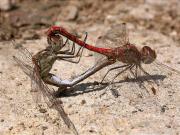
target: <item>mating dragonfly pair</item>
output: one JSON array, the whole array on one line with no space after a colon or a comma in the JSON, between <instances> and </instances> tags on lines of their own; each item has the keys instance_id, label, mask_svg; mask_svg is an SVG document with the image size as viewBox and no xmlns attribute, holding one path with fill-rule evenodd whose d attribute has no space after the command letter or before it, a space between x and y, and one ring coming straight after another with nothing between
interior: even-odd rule
<instances>
[{"instance_id":1,"label":"mating dragonfly pair","mask_svg":"<svg viewBox=\"0 0 180 135\"><path fill-rule=\"evenodd\" d=\"M153 67L154 66L158 67L158 69L165 69L174 74L180 75L180 72L161 63L156 60L157 55L155 51L148 46L145 46L140 50L133 44L129 42L128 33L126 29L126 25L124 23L114 27L98 38L97 44L96 46L90 45L86 43L87 33L84 40L82 41L72 34L68 32L63 28L58 26L53 26L48 30L47 35L48 47L33 56L29 53L27 49L22 47L19 48L19 54L16 56L14 56L14 59L27 75L31 78L32 82L32 92L42 93L49 106L55 108L59 113L63 119L66 125L76 134L78 133L74 125L71 121L67 116L59 102L62 102L53 95L55 91L49 88L46 84L57 86L59 91L64 91L82 81L97 72L103 68L116 63L122 64L109 69L103 78L101 82L103 82L105 77L113 70L121 69L113 78L110 82L110 84L113 84L115 79L124 72L129 71L132 76L139 81L142 86L145 81L149 84L153 94L156 94L156 90L152 84L155 84L159 85L155 78L154 78L143 68L142 64L150 64L154 63ZM95 65L80 75L73 79L63 80L57 76L50 73L52 66L56 60L61 60L68 61L74 63L79 63L84 48L97 53L101 54L103 58L97 61ZM67 45L69 39L73 42L71 49L61 51ZM139 78L140 72L149 77L143 79ZM80 46L79 50L76 52L75 46L78 45ZM64 44L62 36L68 38ZM74 61L73 58L77 58L78 56L78 61ZM113 90L112 88L112 93L117 93ZM168 73L167 76L171 76Z\"/></svg>"}]
</instances>

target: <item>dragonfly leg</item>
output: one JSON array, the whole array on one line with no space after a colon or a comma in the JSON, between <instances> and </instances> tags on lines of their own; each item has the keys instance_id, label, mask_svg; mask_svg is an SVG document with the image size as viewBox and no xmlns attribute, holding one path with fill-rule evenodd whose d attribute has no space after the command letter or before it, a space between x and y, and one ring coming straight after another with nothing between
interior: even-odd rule
<instances>
[{"instance_id":1,"label":"dragonfly leg","mask_svg":"<svg viewBox=\"0 0 180 135\"><path fill-rule=\"evenodd\" d=\"M117 74L115 76L112 80L111 83L112 84L117 77L124 72L133 66L134 65L126 65L128 66Z\"/></svg>"},{"instance_id":2,"label":"dragonfly leg","mask_svg":"<svg viewBox=\"0 0 180 135\"><path fill-rule=\"evenodd\" d=\"M83 47L81 46L78 51L76 55L75 54L76 57L79 56L79 58L77 62L78 63L79 63L82 56L82 55L85 45ZM86 31L85 36L85 37L83 41L84 41L84 45L85 44L87 39L88 33ZM80 51L82 49L81 53ZM79 52L80 53L80 57L79 54Z\"/></svg>"},{"instance_id":3,"label":"dragonfly leg","mask_svg":"<svg viewBox=\"0 0 180 135\"><path fill-rule=\"evenodd\" d=\"M81 59L84 48L84 46L82 47L82 45L74 56L74 52L73 54L74 58L78 57L79 55L79 57L78 61L74 62L75 63L79 63ZM83 41L84 41L84 44L85 44L87 39L88 33L86 31L85 36L85 37ZM73 41L74 48L75 48L75 43ZM64 58L63 60L65 60ZM82 52L81 50L82 49ZM75 50L75 49L74 49L74 50Z\"/></svg>"},{"instance_id":4,"label":"dragonfly leg","mask_svg":"<svg viewBox=\"0 0 180 135\"><path fill-rule=\"evenodd\" d=\"M133 66L131 65L126 65L126 68L122 70L122 71L115 75L115 76L110 83L111 85L114 84L114 80L121 74L127 70L131 67ZM113 96L118 97L119 94L117 90L112 88L110 89L111 91ZM124 66L125 66L125 65L124 64Z\"/></svg>"},{"instance_id":5,"label":"dragonfly leg","mask_svg":"<svg viewBox=\"0 0 180 135\"><path fill-rule=\"evenodd\" d=\"M140 81L139 86L144 88L149 95L149 92L145 85L144 86L144 82L141 78L137 78L139 77L135 75L137 74L133 72L132 69L133 68L130 68L130 72L134 77L134 78L139 80Z\"/></svg>"},{"instance_id":6,"label":"dragonfly leg","mask_svg":"<svg viewBox=\"0 0 180 135\"><path fill-rule=\"evenodd\" d=\"M130 65L124 65L120 66L114 67L108 70L104 76L100 83L102 84L105 78L108 74L109 72L116 69L126 67Z\"/></svg>"},{"instance_id":7,"label":"dragonfly leg","mask_svg":"<svg viewBox=\"0 0 180 135\"><path fill-rule=\"evenodd\" d=\"M83 47L81 46L76 54L74 56L74 53L71 54L69 53L70 56L64 56L66 55L62 56L58 56L57 58L59 58L59 59L73 63L79 63L81 59L84 48L84 45ZM86 31L86 35L84 39L84 44L86 42L87 38L87 33ZM75 61L71 59L68 58L77 58L78 57L80 58L76 61ZM75 44L73 41L73 44L74 48L75 48ZM81 50L82 48L82 52ZM75 49L74 49L74 50L75 50Z\"/></svg>"},{"instance_id":8,"label":"dragonfly leg","mask_svg":"<svg viewBox=\"0 0 180 135\"><path fill-rule=\"evenodd\" d=\"M151 75L142 68L142 66L139 66L140 70L143 71L144 75L145 74L152 79L152 80L158 87L159 84L157 80L153 79ZM148 82L152 82L150 80L144 79Z\"/></svg>"}]
</instances>

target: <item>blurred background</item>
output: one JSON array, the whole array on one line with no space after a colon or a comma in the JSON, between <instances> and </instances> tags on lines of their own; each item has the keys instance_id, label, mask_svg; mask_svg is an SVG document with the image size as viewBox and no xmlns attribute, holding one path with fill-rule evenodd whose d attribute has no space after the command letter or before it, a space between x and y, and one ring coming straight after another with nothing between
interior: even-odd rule
<instances>
[{"instance_id":1,"label":"blurred background","mask_svg":"<svg viewBox=\"0 0 180 135\"><path fill-rule=\"evenodd\" d=\"M51 25L59 25L74 33L83 39L85 31L89 33L87 43L94 45L97 37L105 32L107 28L123 22L127 23L130 37L130 42L138 46L143 45L149 46L156 50L158 58L161 62L170 66L176 69L180 69L180 0L0 0L0 135L54 135L61 134L65 135L70 134L69 130L60 119L56 112L44 106L42 111L37 109L35 103L32 98L30 79L22 71L12 59L12 56L19 50L13 48L12 43L8 41L15 38L17 45L24 45L33 55L44 48L47 43L45 33ZM96 135L148 135L165 135L180 135L180 85L179 81L180 75L174 74L169 78L165 79L157 90L157 96L147 95L145 89L141 88L135 83L126 82L128 76L120 76L119 81L116 87L120 94L118 98L113 97L111 91L106 88L98 89L94 90L94 81L101 81L102 77L108 70L104 69L77 85L77 95L61 98L66 112L74 123L80 134L87 135L91 134ZM78 65L62 61L56 62L51 72L64 79L69 79L82 73L94 65L94 60L92 52L85 50L81 61ZM162 69L155 65L152 66L147 64L146 69L150 74L160 70L153 69ZM167 73L168 70L164 68L160 73ZM141 98L139 94L144 94Z\"/></svg>"},{"instance_id":2,"label":"blurred background","mask_svg":"<svg viewBox=\"0 0 180 135\"><path fill-rule=\"evenodd\" d=\"M85 30L93 26L98 27L102 25L110 25L115 24L121 22L127 22L131 24L133 28L145 29L149 29L157 31L165 35L170 36L174 40L180 42L180 1L178 0L126 0L97 0L99 1L91 0L1 0L0 5L0 41L7 40L14 38L21 38L30 40L40 38L42 33L41 30L45 30L50 26L55 24L77 31Z\"/></svg>"}]
</instances>

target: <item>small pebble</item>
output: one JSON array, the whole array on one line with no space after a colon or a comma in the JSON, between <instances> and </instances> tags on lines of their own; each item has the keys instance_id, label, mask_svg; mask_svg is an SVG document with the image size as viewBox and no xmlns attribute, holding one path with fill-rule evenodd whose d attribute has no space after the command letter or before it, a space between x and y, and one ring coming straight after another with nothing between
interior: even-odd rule
<instances>
[{"instance_id":1,"label":"small pebble","mask_svg":"<svg viewBox=\"0 0 180 135\"><path fill-rule=\"evenodd\" d=\"M4 122L4 119L1 119L1 122Z\"/></svg>"},{"instance_id":2,"label":"small pebble","mask_svg":"<svg viewBox=\"0 0 180 135\"><path fill-rule=\"evenodd\" d=\"M90 129L89 131L90 133L94 133L96 132L92 129Z\"/></svg>"},{"instance_id":3,"label":"small pebble","mask_svg":"<svg viewBox=\"0 0 180 135\"><path fill-rule=\"evenodd\" d=\"M1 0L0 5L0 10L4 11L8 11L8 10L12 9L13 6L12 1L13 0Z\"/></svg>"},{"instance_id":4,"label":"small pebble","mask_svg":"<svg viewBox=\"0 0 180 135\"><path fill-rule=\"evenodd\" d=\"M21 84L23 83L19 82L15 84L17 85L15 86L18 86L23 85Z\"/></svg>"},{"instance_id":5,"label":"small pebble","mask_svg":"<svg viewBox=\"0 0 180 135\"><path fill-rule=\"evenodd\" d=\"M14 129L13 128L12 125L9 129L10 130Z\"/></svg>"},{"instance_id":6,"label":"small pebble","mask_svg":"<svg viewBox=\"0 0 180 135\"><path fill-rule=\"evenodd\" d=\"M139 112L143 112L143 110L142 109L138 109Z\"/></svg>"},{"instance_id":7,"label":"small pebble","mask_svg":"<svg viewBox=\"0 0 180 135\"><path fill-rule=\"evenodd\" d=\"M169 108L165 105L163 105L161 108L161 112L163 113Z\"/></svg>"},{"instance_id":8,"label":"small pebble","mask_svg":"<svg viewBox=\"0 0 180 135\"><path fill-rule=\"evenodd\" d=\"M86 102L86 100L82 100L81 103L81 105L84 105Z\"/></svg>"},{"instance_id":9,"label":"small pebble","mask_svg":"<svg viewBox=\"0 0 180 135\"><path fill-rule=\"evenodd\" d=\"M9 100L13 100L12 96L11 98L10 96Z\"/></svg>"},{"instance_id":10,"label":"small pebble","mask_svg":"<svg viewBox=\"0 0 180 135\"><path fill-rule=\"evenodd\" d=\"M48 127L46 126L42 126L43 131L44 130L48 129Z\"/></svg>"},{"instance_id":11,"label":"small pebble","mask_svg":"<svg viewBox=\"0 0 180 135\"><path fill-rule=\"evenodd\" d=\"M46 113L48 111L46 109L42 108L39 109L40 113Z\"/></svg>"},{"instance_id":12,"label":"small pebble","mask_svg":"<svg viewBox=\"0 0 180 135\"><path fill-rule=\"evenodd\" d=\"M166 125L167 128L171 128L171 125Z\"/></svg>"},{"instance_id":13,"label":"small pebble","mask_svg":"<svg viewBox=\"0 0 180 135\"><path fill-rule=\"evenodd\" d=\"M71 108L72 106L72 104L68 105L68 108Z\"/></svg>"},{"instance_id":14,"label":"small pebble","mask_svg":"<svg viewBox=\"0 0 180 135\"><path fill-rule=\"evenodd\" d=\"M138 112L136 110L131 112L133 113L133 114Z\"/></svg>"}]
</instances>

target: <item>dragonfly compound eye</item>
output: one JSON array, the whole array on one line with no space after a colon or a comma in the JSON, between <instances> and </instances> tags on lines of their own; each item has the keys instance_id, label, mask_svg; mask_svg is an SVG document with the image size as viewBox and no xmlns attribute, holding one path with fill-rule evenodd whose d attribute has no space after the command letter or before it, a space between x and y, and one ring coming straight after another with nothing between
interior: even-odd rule
<instances>
[{"instance_id":1,"label":"dragonfly compound eye","mask_svg":"<svg viewBox=\"0 0 180 135\"><path fill-rule=\"evenodd\" d=\"M153 50L149 47L148 46L144 46L141 51L141 59L143 63L148 64L152 63L156 58L157 56L154 50Z\"/></svg>"}]
</instances>

